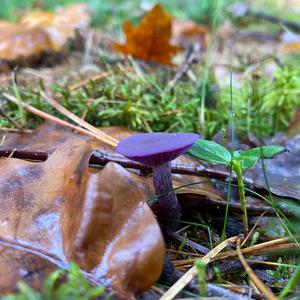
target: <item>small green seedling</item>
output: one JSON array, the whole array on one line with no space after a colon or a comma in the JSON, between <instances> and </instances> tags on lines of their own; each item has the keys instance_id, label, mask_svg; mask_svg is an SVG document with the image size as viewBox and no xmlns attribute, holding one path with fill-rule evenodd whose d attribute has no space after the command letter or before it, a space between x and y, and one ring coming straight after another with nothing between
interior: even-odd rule
<instances>
[{"instance_id":1,"label":"small green seedling","mask_svg":"<svg viewBox=\"0 0 300 300\"><path fill-rule=\"evenodd\" d=\"M88 281L84 276L82 272L79 267L75 263L71 263L68 270L64 270L60 269L53 272L48 276L44 282L43 287L41 292L36 291L25 283L20 281L17 285L19 290L18 294L13 294L5 296L0 299L5 300L64 300L68 299L77 300L87 300L98 299L104 292L104 286L91 286Z\"/></svg>"},{"instance_id":2,"label":"small green seedling","mask_svg":"<svg viewBox=\"0 0 300 300\"><path fill-rule=\"evenodd\" d=\"M205 297L207 296L207 292L206 275L206 264L203 260L199 259L198 258L195 262L195 265L197 269L198 275L199 293L199 294L201 297Z\"/></svg>"},{"instance_id":3,"label":"small green seedling","mask_svg":"<svg viewBox=\"0 0 300 300\"><path fill-rule=\"evenodd\" d=\"M257 162L259 158L271 158L276 155L287 150L281 146L265 146L253 148L244 151L238 150L231 153L224 147L212 141L199 139L188 151L187 153L192 156L200 160L212 163L220 164L224 164L232 167L235 172L237 176L238 185L241 207L243 214L242 218L243 224L243 229L245 236L248 232L248 222L246 204L245 192L243 180L243 171L254 166Z\"/></svg>"}]
</instances>

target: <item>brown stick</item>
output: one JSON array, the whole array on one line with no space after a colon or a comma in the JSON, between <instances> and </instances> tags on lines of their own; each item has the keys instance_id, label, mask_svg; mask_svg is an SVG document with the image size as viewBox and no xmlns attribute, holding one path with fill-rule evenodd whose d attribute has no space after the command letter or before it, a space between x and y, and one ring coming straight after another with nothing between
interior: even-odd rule
<instances>
[{"instance_id":1,"label":"brown stick","mask_svg":"<svg viewBox=\"0 0 300 300\"><path fill-rule=\"evenodd\" d=\"M187 58L180 67L176 73L173 79L169 82L169 86L170 88L174 88L182 77L188 72L192 65L198 61L199 60L200 52L201 48L199 44L196 44L193 48L191 52L188 56Z\"/></svg>"},{"instance_id":2,"label":"brown stick","mask_svg":"<svg viewBox=\"0 0 300 300\"><path fill-rule=\"evenodd\" d=\"M119 164L126 168L139 170L143 174L148 174L152 172L151 168L137 162L127 159L123 157L104 153L97 150L94 150L89 162L92 165L99 166L103 166L110 162L114 162ZM229 173L227 172L206 168L201 165L195 167L187 165L173 163L171 166L172 173L177 174L198 176L202 176L224 180L225 180L229 177ZM41 161L45 161L52 154L44 151L21 149L13 147L0 147L0 157L12 157L22 159ZM247 208L249 215L257 216L265 212L267 216L272 216L277 213L270 206L262 205L259 206L255 205L247 204ZM216 199L206 199L207 205L216 205L225 208L226 202ZM231 203L230 207L232 211L239 212L241 211L240 204L238 203ZM292 216L292 212L281 208L281 211L287 216ZM254 185L254 189L258 191L266 191L264 188ZM235 176L233 176L233 182L237 182ZM249 181L248 184L252 184Z\"/></svg>"}]
</instances>

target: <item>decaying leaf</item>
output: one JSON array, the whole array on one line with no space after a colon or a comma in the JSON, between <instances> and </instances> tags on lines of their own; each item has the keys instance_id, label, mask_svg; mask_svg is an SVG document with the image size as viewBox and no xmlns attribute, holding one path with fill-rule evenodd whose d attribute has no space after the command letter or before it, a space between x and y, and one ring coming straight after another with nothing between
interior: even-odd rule
<instances>
[{"instance_id":1,"label":"decaying leaf","mask_svg":"<svg viewBox=\"0 0 300 300\"><path fill-rule=\"evenodd\" d=\"M5 60L9 61L21 58L30 57L34 55L38 55L43 52L56 51L60 51L66 43L69 38L74 38L77 30L86 27L90 21L90 17L86 5L82 4L75 4L64 8L59 9L58 12L36 11L25 14L16 24L3 21L0 22L0 60Z\"/></svg>"},{"instance_id":2,"label":"decaying leaf","mask_svg":"<svg viewBox=\"0 0 300 300\"><path fill-rule=\"evenodd\" d=\"M163 241L159 226L145 200L143 193L127 170L114 163L109 163L101 171L89 169L88 164L92 149L84 139L74 139L60 145L45 162L39 163L10 158L0 158L0 201L1 205L0 220L0 245L10 248L0 253L0 264L4 266L10 263L12 254L18 248L26 253L14 254L23 260L30 259L37 261L36 268L30 272L39 274L41 268L52 269L51 265L58 266L66 266L68 262L74 261L83 269L94 276L98 281L126 299L131 299L133 295L149 288L158 278L162 269L164 250ZM21 260L9 267L18 269L11 272L10 282L5 274L0 272L0 291L11 292L19 279L26 279L28 265L23 265ZM45 277L43 271L41 276L37 275L34 282L37 287Z\"/></svg>"},{"instance_id":3,"label":"decaying leaf","mask_svg":"<svg viewBox=\"0 0 300 300\"><path fill-rule=\"evenodd\" d=\"M180 48L170 44L171 35L172 35L171 17L164 11L162 7L158 4L142 19L138 27L136 27L129 22L124 22L123 29L126 36L126 44L115 43L114 46L116 50L126 55L131 55L135 58L162 64L172 65L171 59L173 55L177 53Z\"/></svg>"},{"instance_id":4,"label":"decaying leaf","mask_svg":"<svg viewBox=\"0 0 300 300\"><path fill-rule=\"evenodd\" d=\"M21 279L35 289L40 290L43 284L42 279L47 277L50 273L57 269L57 266L49 260L40 255L30 252L30 249L25 248L16 246L16 244L11 244L4 241L0 238L0 283L1 295L13 292L17 292L16 282Z\"/></svg>"},{"instance_id":5,"label":"decaying leaf","mask_svg":"<svg viewBox=\"0 0 300 300\"><path fill-rule=\"evenodd\" d=\"M44 52L48 51L52 49L52 45L51 40L47 33L43 30L38 28L24 28L21 26L2 21L4 22L0 22L0 60L14 60L23 57L28 57L34 55L38 55Z\"/></svg>"},{"instance_id":6,"label":"decaying leaf","mask_svg":"<svg viewBox=\"0 0 300 300\"><path fill-rule=\"evenodd\" d=\"M52 45L53 50L57 51L61 50L64 45L68 39L75 37L76 30L84 28L88 26L90 19L90 15L88 11L87 5L78 3L80 4L74 4L58 10L55 13L43 11L37 11L25 14L20 21L20 25L29 28L40 28L45 30L51 39Z\"/></svg>"},{"instance_id":7,"label":"decaying leaf","mask_svg":"<svg viewBox=\"0 0 300 300\"><path fill-rule=\"evenodd\" d=\"M268 160L269 159L264 160L265 169L268 182L269 183L271 192L278 196L291 198L300 200L300 135L298 134L293 137L289 137L286 133L275 137L269 141L269 145L276 144L284 146L288 151ZM257 184L266 185L264 174L261 165L259 165L246 171L245 174L246 178L252 178Z\"/></svg>"},{"instance_id":8,"label":"decaying leaf","mask_svg":"<svg viewBox=\"0 0 300 300\"><path fill-rule=\"evenodd\" d=\"M190 20L183 20L177 19L179 20L173 20L172 25L172 30L174 39L175 39L181 44L179 45L184 45L186 46L192 44L199 44L204 48L206 48L208 44L209 35L209 31L208 27L196 23Z\"/></svg>"}]
</instances>

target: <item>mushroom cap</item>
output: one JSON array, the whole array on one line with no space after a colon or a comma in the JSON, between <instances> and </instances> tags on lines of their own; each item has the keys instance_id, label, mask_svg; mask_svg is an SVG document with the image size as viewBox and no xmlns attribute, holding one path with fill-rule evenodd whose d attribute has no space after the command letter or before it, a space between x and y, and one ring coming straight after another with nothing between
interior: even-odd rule
<instances>
[{"instance_id":1,"label":"mushroom cap","mask_svg":"<svg viewBox=\"0 0 300 300\"><path fill-rule=\"evenodd\" d=\"M190 147L194 144L199 137L197 134L191 133L169 133L157 132L155 133L149 133L137 134L129 137L121 141L118 145L116 149L117 152L130 159L141 163L145 165L152 166L157 166L170 161L182 154Z\"/></svg>"}]
</instances>

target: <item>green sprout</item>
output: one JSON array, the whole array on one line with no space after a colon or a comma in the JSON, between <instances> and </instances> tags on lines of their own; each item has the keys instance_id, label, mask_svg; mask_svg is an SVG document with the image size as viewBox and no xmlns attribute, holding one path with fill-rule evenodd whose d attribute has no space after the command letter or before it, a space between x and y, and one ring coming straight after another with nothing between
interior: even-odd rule
<instances>
[{"instance_id":1,"label":"green sprout","mask_svg":"<svg viewBox=\"0 0 300 300\"><path fill-rule=\"evenodd\" d=\"M271 158L277 154L285 151L285 148L281 146L263 146L249 149L245 151L240 150L234 151L231 153L224 147L212 141L199 139L188 151L187 153L192 156L200 160L205 161L211 163L230 165L237 176L239 194L242 212L243 212L242 218L243 224L243 231L245 235L248 233L248 221L246 203L245 191L243 179L243 171L256 165L259 158Z\"/></svg>"},{"instance_id":2,"label":"green sprout","mask_svg":"<svg viewBox=\"0 0 300 300\"><path fill-rule=\"evenodd\" d=\"M64 270L60 269L53 272L48 276L44 282L43 287L41 292L36 291L24 282L20 282L17 284L19 292L16 294L12 294L5 296L0 299L7 300L64 300L68 299L77 300L87 300L98 299L104 292L104 286L91 286L87 279L84 276L78 265L71 263L68 270Z\"/></svg>"},{"instance_id":3,"label":"green sprout","mask_svg":"<svg viewBox=\"0 0 300 300\"><path fill-rule=\"evenodd\" d=\"M201 297L205 297L207 296L207 292L206 275L206 264L203 260L199 259L198 258L195 262L195 265L197 269L198 275L199 290L199 294Z\"/></svg>"}]
</instances>

